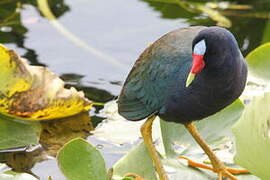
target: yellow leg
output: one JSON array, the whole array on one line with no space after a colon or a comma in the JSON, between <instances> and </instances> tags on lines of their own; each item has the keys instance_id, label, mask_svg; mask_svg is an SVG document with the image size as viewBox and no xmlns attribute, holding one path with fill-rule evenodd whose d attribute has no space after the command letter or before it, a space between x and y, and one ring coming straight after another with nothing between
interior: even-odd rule
<instances>
[{"instance_id":1,"label":"yellow leg","mask_svg":"<svg viewBox=\"0 0 270 180\"><path fill-rule=\"evenodd\" d=\"M189 124L185 124L186 129L187 129L196 141L201 147L208 156L211 161L213 167L213 171L217 173L218 175L218 179L220 180L224 176L232 180L238 180L238 178L237 178L230 173L225 166L217 157L206 143L201 137L199 133L193 123L187 123Z\"/></svg>"},{"instance_id":2,"label":"yellow leg","mask_svg":"<svg viewBox=\"0 0 270 180\"><path fill-rule=\"evenodd\" d=\"M154 146L152 138L152 125L154 120L156 116L154 115L150 117L146 120L146 122L142 125L141 129L141 133L145 144L153 161L153 163L158 174L160 180L168 180L168 178L165 172L160 160L157 152Z\"/></svg>"},{"instance_id":3,"label":"yellow leg","mask_svg":"<svg viewBox=\"0 0 270 180\"><path fill-rule=\"evenodd\" d=\"M218 180L222 180L222 173L220 171L218 174Z\"/></svg>"}]
</instances>

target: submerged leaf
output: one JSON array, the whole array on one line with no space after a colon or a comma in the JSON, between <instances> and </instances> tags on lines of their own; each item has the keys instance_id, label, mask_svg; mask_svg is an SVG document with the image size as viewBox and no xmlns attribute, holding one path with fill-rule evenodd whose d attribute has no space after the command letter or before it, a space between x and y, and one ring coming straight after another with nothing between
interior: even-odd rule
<instances>
[{"instance_id":1,"label":"submerged leaf","mask_svg":"<svg viewBox=\"0 0 270 180\"><path fill-rule=\"evenodd\" d=\"M99 151L87 142L84 140L80 138L72 140L68 143L59 151L57 159L58 161L59 166L61 170L67 178L69 180L107 180L107 175L104 160Z\"/></svg>"},{"instance_id":2,"label":"submerged leaf","mask_svg":"<svg viewBox=\"0 0 270 180\"><path fill-rule=\"evenodd\" d=\"M269 173L270 161L269 151L270 147L270 136L269 132L270 126L270 110L269 112L270 104L270 92L266 92L265 94L260 96L254 97L251 103L246 107L244 112L239 121L234 125L233 130L235 137L237 153L235 157L235 161L240 165L246 168L253 174L263 179L270 179L270 171Z\"/></svg>"},{"instance_id":3,"label":"submerged leaf","mask_svg":"<svg viewBox=\"0 0 270 180\"><path fill-rule=\"evenodd\" d=\"M0 113L8 116L19 117L25 119L37 120L48 119L52 119L70 116L78 113L82 111L90 109L90 102L84 96L83 92L77 92L74 88L66 89L64 87L64 82L45 67L28 65L26 61L18 56L14 51L8 49L3 46L0 46L0 65L1 69L0 74L0 81L1 85L0 90Z\"/></svg>"}]
</instances>

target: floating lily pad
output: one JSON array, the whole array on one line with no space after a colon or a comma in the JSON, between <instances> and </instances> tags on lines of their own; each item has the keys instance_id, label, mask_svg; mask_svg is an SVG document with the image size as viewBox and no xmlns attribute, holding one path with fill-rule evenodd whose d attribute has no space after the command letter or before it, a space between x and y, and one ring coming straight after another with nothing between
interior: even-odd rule
<instances>
[{"instance_id":1,"label":"floating lily pad","mask_svg":"<svg viewBox=\"0 0 270 180\"><path fill-rule=\"evenodd\" d=\"M99 151L87 142L84 140L80 138L72 140L63 147L59 152L57 158L59 166L61 170L68 180L107 180L107 175L104 160Z\"/></svg>"},{"instance_id":2,"label":"floating lily pad","mask_svg":"<svg viewBox=\"0 0 270 180\"><path fill-rule=\"evenodd\" d=\"M121 158L114 166L113 168L114 178L119 179L128 173L134 173L139 175L149 180L156 180L156 176L155 176L153 164L149 154L144 144L142 143L136 147L132 150L126 155Z\"/></svg>"},{"instance_id":3,"label":"floating lily pad","mask_svg":"<svg viewBox=\"0 0 270 180\"><path fill-rule=\"evenodd\" d=\"M269 112L270 104L270 92L266 92L266 93L260 96L254 97L250 104L246 107L244 112L239 121L234 125L233 130L234 136L235 134L236 148L237 152L235 158L236 163L248 169L252 173L262 179L270 179L270 174L269 170L270 164L270 158L269 154L270 144L270 136L269 132L270 124L270 110Z\"/></svg>"},{"instance_id":4,"label":"floating lily pad","mask_svg":"<svg viewBox=\"0 0 270 180\"><path fill-rule=\"evenodd\" d=\"M143 121L134 122L126 120L121 116L118 114L118 110L116 101L112 101L107 103L106 103L103 110L102 109L102 114L107 117L107 119L99 124L96 128L94 134L98 139L105 140L111 142L115 144L134 143L136 141L137 141L140 136L140 127L143 123Z\"/></svg>"},{"instance_id":5,"label":"floating lily pad","mask_svg":"<svg viewBox=\"0 0 270 180\"><path fill-rule=\"evenodd\" d=\"M9 117L5 117L1 115L0 118L0 150L14 148L22 147L30 145L34 145L38 144L41 130L41 125L37 122L13 121L15 120Z\"/></svg>"}]
</instances>

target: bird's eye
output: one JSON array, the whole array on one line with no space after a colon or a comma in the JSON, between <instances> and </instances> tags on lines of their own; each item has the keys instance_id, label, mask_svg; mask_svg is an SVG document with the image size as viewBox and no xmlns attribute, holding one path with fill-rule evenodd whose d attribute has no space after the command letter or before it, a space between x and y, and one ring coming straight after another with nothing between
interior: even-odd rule
<instances>
[{"instance_id":1,"label":"bird's eye","mask_svg":"<svg viewBox=\"0 0 270 180\"><path fill-rule=\"evenodd\" d=\"M196 44L195 44L194 48L193 53L199 55L204 55L206 50L206 45L205 40L202 40L200 41Z\"/></svg>"}]
</instances>

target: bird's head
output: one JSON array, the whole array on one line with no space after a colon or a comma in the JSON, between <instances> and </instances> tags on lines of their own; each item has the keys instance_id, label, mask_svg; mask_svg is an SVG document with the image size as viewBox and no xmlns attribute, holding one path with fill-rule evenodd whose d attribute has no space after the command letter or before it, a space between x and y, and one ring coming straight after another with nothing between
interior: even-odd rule
<instances>
[{"instance_id":1,"label":"bird's head","mask_svg":"<svg viewBox=\"0 0 270 180\"><path fill-rule=\"evenodd\" d=\"M193 39L192 46L192 66L186 81L186 87L188 87L192 82L197 74L199 74L204 68L217 67L223 63L227 56L232 56L237 54L235 53L239 53L239 49L236 41L233 35L227 30L223 28L219 27L207 27L200 31L197 36Z\"/></svg>"},{"instance_id":2,"label":"bird's head","mask_svg":"<svg viewBox=\"0 0 270 180\"><path fill-rule=\"evenodd\" d=\"M206 44L204 39L202 39L198 42L196 42L196 43L193 47L192 59L193 59L192 67L187 79L186 83L186 87L188 87L194 79L196 74L200 73L204 67L205 66L204 55L206 51Z\"/></svg>"}]
</instances>

